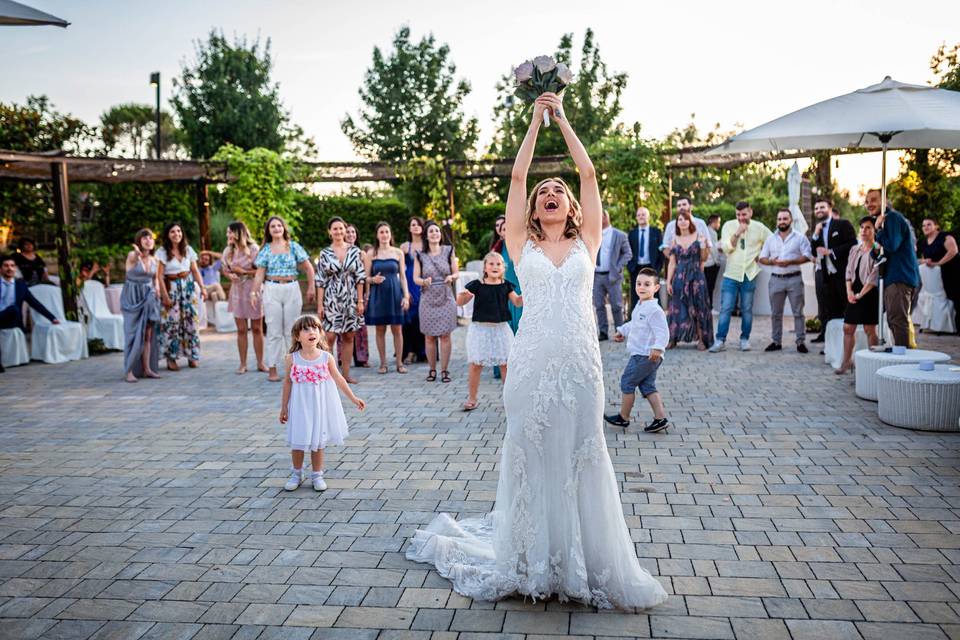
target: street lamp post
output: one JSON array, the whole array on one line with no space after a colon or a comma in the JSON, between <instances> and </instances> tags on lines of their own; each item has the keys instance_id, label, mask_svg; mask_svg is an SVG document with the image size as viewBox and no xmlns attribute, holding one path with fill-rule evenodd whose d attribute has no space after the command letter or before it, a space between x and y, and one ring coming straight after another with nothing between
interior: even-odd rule
<instances>
[{"instance_id":1,"label":"street lamp post","mask_svg":"<svg viewBox=\"0 0 960 640\"><path fill-rule=\"evenodd\" d=\"M155 88L156 102L156 135L155 148L156 158L160 160L161 154L161 122L160 99L160 72L152 72L150 78L150 84Z\"/></svg>"}]
</instances>

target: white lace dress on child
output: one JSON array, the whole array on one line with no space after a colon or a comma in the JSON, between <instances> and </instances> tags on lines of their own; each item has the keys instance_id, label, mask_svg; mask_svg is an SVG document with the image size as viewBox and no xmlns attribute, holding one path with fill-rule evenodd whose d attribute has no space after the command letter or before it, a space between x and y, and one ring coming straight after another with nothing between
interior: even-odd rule
<instances>
[{"instance_id":1,"label":"white lace dress on child","mask_svg":"<svg viewBox=\"0 0 960 640\"><path fill-rule=\"evenodd\" d=\"M524 311L508 362L509 371L503 393L507 424L502 450L494 511L483 517L458 520L442 513L424 529L417 531L406 553L409 559L433 564L441 575L451 580L455 591L478 600L494 600L516 593L543 599L555 593L560 600L575 599L600 608L647 608L663 602L668 596L657 580L641 567L623 514L618 484L607 449L603 427L604 389L592 294L595 265L582 241L578 239L561 265L556 265L529 240L516 267L524 297Z\"/></svg>"},{"instance_id":2,"label":"white lace dress on child","mask_svg":"<svg viewBox=\"0 0 960 640\"><path fill-rule=\"evenodd\" d=\"M329 353L323 350L316 360L306 360L298 350L291 355L293 360L291 370L292 388L288 406L287 440L290 449L309 451L315 451L331 445L341 445L348 434L348 427L337 387L331 376L329 369Z\"/></svg>"}]
</instances>

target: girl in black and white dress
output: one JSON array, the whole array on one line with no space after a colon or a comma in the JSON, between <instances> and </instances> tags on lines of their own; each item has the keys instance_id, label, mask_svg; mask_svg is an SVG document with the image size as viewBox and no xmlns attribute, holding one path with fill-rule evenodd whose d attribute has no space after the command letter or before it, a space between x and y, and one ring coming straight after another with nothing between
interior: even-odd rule
<instances>
[{"instance_id":1,"label":"girl in black and white dress","mask_svg":"<svg viewBox=\"0 0 960 640\"><path fill-rule=\"evenodd\" d=\"M484 367L498 367L505 381L507 362L514 336L509 324L511 317L508 301L518 307L522 306L522 297L516 293L512 284L504 279L505 264L502 256L496 252L489 252L484 259L482 279L469 282L457 298L457 304L462 306L473 299L474 303L471 323L467 332L466 343L469 366L468 390L468 400L463 406L464 411L471 411L478 406L477 397L480 375Z\"/></svg>"}]
</instances>

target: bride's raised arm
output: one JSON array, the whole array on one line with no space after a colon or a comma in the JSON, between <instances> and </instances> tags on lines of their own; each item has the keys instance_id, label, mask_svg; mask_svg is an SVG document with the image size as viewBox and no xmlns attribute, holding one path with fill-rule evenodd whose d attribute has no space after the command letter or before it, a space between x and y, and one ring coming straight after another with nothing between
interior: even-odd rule
<instances>
[{"instance_id":1,"label":"bride's raised arm","mask_svg":"<svg viewBox=\"0 0 960 640\"><path fill-rule=\"evenodd\" d=\"M531 123L516 156L512 172L505 212L505 240L508 252L514 262L518 261L524 244L527 239L527 229L526 212L527 190L526 182L529 169L534 154L538 132L543 120L543 111L547 108L545 104L535 103Z\"/></svg>"},{"instance_id":2,"label":"bride's raised arm","mask_svg":"<svg viewBox=\"0 0 960 640\"><path fill-rule=\"evenodd\" d=\"M582 209L582 219L581 234L584 241L593 254L598 251L601 243L602 221L602 206L595 168L585 148L564 116L561 98L554 93L545 93L537 99L537 104L542 103L549 107L552 118L557 124L579 173L580 183L579 201Z\"/></svg>"}]
</instances>

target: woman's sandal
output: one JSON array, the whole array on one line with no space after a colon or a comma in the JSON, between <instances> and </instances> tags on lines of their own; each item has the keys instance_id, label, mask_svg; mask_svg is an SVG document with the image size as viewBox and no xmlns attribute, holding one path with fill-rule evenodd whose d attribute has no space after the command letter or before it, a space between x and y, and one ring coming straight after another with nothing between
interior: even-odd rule
<instances>
[{"instance_id":1,"label":"woman's sandal","mask_svg":"<svg viewBox=\"0 0 960 640\"><path fill-rule=\"evenodd\" d=\"M388 369L385 365L381 365L378 369L378 373L381 374L386 374L388 370Z\"/></svg>"},{"instance_id":2,"label":"woman's sandal","mask_svg":"<svg viewBox=\"0 0 960 640\"><path fill-rule=\"evenodd\" d=\"M468 412L474 410L478 407L478 401L468 401L463 404L463 411Z\"/></svg>"},{"instance_id":3,"label":"woman's sandal","mask_svg":"<svg viewBox=\"0 0 960 640\"><path fill-rule=\"evenodd\" d=\"M426 381L432 382L436 380L437 378L437 373L435 369L430 369L427 378L426 376Z\"/></svg>"},{"instance_id":4,"label":"woman's sandal","mask_svg":"<svg viewBox=\"0 0 960 640\"><path fill-rule=\"evenodd\" d=\"M445 371L441 371L441 382L446 383L452 382L450 377L449 372L444 370Z\"/></svg>"},{"instance_id":5,"label":"woman's sandal","mask_svg":"<svg viewBox=\"0 0 960 640\"><path fill-rule=\"evenodd\" d=\"M408 371L405 366L401 365L396 366L397 373L404 374L408 373Z\"/></svg>"},{"instance_id":6,"label":"woman's sandal","mask_svg":"<svg viewBox=\"0 0 960 640\"><path fill-rule=\"evenodd\" d=\"M178 371L181 369L180 368L176 361L168 358L167 361L167 369L170 371Z\"/></svg>"}]
</instances>

